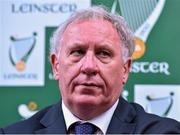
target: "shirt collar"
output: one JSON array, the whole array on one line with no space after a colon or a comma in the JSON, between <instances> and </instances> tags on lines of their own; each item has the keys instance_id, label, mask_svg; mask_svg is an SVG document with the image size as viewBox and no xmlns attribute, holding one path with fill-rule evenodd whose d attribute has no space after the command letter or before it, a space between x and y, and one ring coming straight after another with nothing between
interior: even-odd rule
<instances>
[{"instance_id":1,"label":"shirt collar","mask_svg":"<svg viewBox=\"0 0 180 135\"><path fill-rule=\"evenodd\" d=\"M103 133L104 134L106 134L106 132L112 117L115 110L118 104L119 100L119 98L112 107L105 112L98 116L90 120L84 122L89 122L97 126ZM62 100L62 108L65 121L67 129L74 123L79 121L83 121L81 120L72 114L69 109L65 106L64 102Z\"/></svg>"}]
</instances>

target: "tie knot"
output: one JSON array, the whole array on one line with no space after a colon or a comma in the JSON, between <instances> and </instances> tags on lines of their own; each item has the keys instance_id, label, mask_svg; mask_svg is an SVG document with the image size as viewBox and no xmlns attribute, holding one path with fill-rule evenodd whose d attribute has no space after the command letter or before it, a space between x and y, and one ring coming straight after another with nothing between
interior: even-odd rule
<instances>
[{"instance_id":1,"label":"tie knot","mask_svg":"<svg viewBox=\"0 0 180 135\"><path fill-rule=\"evenodd\" d=\"M82 124L78 123L76 124L75 125L74 130L75 134L80 134L78 135L83 134L94 134L96 129L95 130L95 126L93 124L89 123L80 123Z\"/></svg>"}]
</instances>

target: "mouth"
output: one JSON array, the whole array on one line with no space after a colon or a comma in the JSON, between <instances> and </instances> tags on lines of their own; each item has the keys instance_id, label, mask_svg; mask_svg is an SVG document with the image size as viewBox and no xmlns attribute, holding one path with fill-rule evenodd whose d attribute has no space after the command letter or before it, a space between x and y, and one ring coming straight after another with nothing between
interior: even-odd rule
<instances>
[{"instance_id":1,"label":"mouth","mask_svg":"<svg viewBox=\"0 0 180 135\"><path fill-rule=\"evenodd\" d=\"M101 87L100 85L93 83L82 83L80 84L79 84L75 86L77 91L82 94L89 95L93 95L98 92Z\"/></svg>"},{"instance_id":2,"label":"mouth","mask_svg":"<svg viewBox=\"0 0 180 135\"><path fill-rule=\"evenodd\" d=\"M89 88L101 88L102 86L102 85L92 82L86 82L78 84L79 86L83 86Z\"/></svg>"},{"instance_id":3,"label":"mouth","mask_svg":"<svg viewBox=\"0 0 180 135\"><path fill-rule=\"evenodd\" d=\"M89 87L89 86L92 87L90 86L95 87L99 87L97 84L93 83L81 83L83 84L79 84L81 85Z\"/></svg>"}]
</instances>

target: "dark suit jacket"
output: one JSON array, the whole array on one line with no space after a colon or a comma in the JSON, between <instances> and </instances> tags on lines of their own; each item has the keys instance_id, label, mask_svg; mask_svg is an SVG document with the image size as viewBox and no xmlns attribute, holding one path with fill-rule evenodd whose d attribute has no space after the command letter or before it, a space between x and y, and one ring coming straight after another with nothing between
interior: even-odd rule
<instances>
[{"instance_id":1,"label":"dark suit jacket","mask_svg":"<svg viewBox=\"0 0 180 135\"><path fill-rule=\"evenodd\" d=\"M166 118L162 118L155 115L146 113L143 108L139 105L135 103L129 103L122 98L120 98L119 103L114 113L107 131L107 134L136 133L136 134L143 133L148 133L146 134L153 133L180 133L180 123L174 120ZM30 118L26 120L20 122L1 129L0 133L13 134L11 133L20 134L20 133L27 134L31 134L35 133L40 134L57 133L62 134L66 134L67 132L65 123L61 107L61 102L59 103L54 105L46 108L40 111L36 114Z\"/></svg>"}]
</instances>

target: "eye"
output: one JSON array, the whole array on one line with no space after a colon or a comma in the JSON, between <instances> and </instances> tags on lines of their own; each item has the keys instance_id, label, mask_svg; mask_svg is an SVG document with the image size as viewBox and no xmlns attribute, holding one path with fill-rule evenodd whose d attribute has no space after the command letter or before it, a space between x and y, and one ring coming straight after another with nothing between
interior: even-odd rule
<instances>
[{"instance_id":1,"label":"eye","mask_svg":"<svg viewBox=\"0 0 180 135\"><path fill-rule=\"evenodd\" d=\"M105 50L101 50L97 52L97 56L101 58L110 58L111 57L111 53L109 51Z\"/></svg>"},{"instance_id":2,"label":"eye","mask_svg":"<svg viewBox=\"0 0 180 135\"><path fill-rule=\"evenodd\" d=\"M72 50L70 53L70 55L77 56L77 57L81 56L85 54L85 51L81 49L74 49L76 50Z\"/></svg>"}]
</instances>

